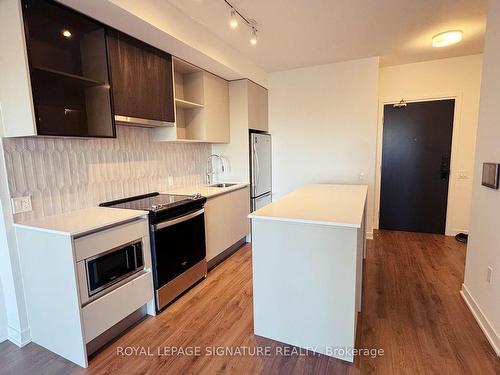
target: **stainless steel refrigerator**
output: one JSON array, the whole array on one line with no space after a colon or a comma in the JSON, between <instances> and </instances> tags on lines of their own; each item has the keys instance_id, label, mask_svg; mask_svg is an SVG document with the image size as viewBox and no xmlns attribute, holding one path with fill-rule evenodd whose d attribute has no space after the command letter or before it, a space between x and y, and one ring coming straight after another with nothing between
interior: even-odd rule
<instances>
[{"instance_id":1,"label":"stainless steel refrigerator","mask_svg":"<svg viewBox=\"0 0 500 375\"><path fill-rule=\"evenodd\" d=\"M251 192L251 210L254 211L272 202L272 189L271 154L271 135L267 133L257 132L250 131L250 170Z\"/></svg>"}]
</instances>

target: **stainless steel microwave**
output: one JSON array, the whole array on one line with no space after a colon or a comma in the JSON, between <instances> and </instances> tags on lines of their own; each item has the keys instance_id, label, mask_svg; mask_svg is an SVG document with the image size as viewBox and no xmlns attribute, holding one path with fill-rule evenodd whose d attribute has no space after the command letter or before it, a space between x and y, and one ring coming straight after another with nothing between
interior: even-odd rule
<instances>
[{"instance_id":1,"label":"stainless steel microwave","mask_svg":"<svg viewBox=\"0 0 500 375\"><path fill-rule=\"evenodd\" d=\"M84 267L78 267L81 299L83 305L114 289L137 275L134 275L144 269L144 257L142 239L138 239L131 242L83 260Z\"/></svg>"}]
</instances>

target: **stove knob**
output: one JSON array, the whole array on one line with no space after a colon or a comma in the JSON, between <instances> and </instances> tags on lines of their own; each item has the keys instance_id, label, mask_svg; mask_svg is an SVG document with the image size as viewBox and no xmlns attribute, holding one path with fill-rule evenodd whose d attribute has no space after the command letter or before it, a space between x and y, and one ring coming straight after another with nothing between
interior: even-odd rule
<instances>
[{"instance_id":1,"label":"stove knob","mask_svg":"<svg viewBox=\"0 0 500 375\"><path fill-rule=\"evenodd\" d=\"M201 193L198 193L194 194L192 198L194 199L198 199L202 198L202 197Z\"/></svg>"}]
</instances>

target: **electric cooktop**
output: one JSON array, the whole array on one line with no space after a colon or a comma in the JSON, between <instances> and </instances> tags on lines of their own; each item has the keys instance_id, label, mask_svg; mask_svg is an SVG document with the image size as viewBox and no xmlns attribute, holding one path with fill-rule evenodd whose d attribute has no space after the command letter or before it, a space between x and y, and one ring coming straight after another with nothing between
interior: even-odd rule
<instances>
[{"instance_id":1,"label":"electric cooktop","mask_svg":"<svg viewBox=\"0 0 500 375\"><path fill-rule=\"evenodd\" d=\"M189 196L170 194L161 194L157 192L154 193L146 194L103 203L99 205L105 207L140 210L149 211L150 213L150 217L156 221L159 219L163 219L166 217L172 217L172 214L181 213L203 205L207 199L199 194Z\"/></svg>"}]
</instances>

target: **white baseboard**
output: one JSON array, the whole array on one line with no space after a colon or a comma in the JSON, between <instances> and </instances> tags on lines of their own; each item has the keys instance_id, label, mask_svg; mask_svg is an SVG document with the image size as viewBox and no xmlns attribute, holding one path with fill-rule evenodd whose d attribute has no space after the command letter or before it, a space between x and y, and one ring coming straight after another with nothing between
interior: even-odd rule
<instances>
[{"instance_id":1,"label":"white baseboard","mask_svg":"<svg viewBox=\"0 0 500 375\"><path fill-rule=\"evenodd\" d=\"M462 289L460 292L469 309L472 313L477 322L491 345L498 356L500 357L500 337L488 320L477 303L468 290L464 283L462 285Z\"/></svg>"},{"instance_id":2,"label":"white baseboard","mask_svg":"<svg viewBox=\"0 0 500 375\"><path fill-rule=\"evenodd\" d=\"M8 327L8 340L20 347L22 347L26 345L31 342L30 330L28 329L21 331L13 327L9 326Z\"/></svg>"}]
</instances>

